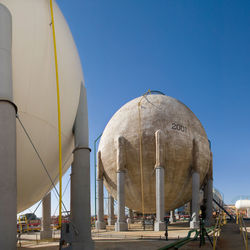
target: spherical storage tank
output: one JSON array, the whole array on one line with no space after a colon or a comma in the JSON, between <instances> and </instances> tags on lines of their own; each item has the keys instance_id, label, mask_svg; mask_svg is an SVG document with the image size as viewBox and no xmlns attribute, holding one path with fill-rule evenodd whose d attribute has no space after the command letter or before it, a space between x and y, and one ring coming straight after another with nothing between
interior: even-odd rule
<instances>
[{"instance_id":1,"label":"spherical storage tank","mask_svg":"<svg viewBox=\"0 0 250 250\"><path fill-rule=\"evenodd\" d=\"M17 105L19 116L29 134L44 162L53 180L58 176L58 143L57 100L54 54L52 28L51 23L50 4L50 0L0 0L0 3L7 7L11 13L12 17L12 54L13 88L13 101ZM83 77L80 60L69 28L61 12L55 2L53 2L57 45L60 89L62 132L62 147L63 163L68 159L64 168L64 172L70 165L72 160L73 140L72 129L74 122L79 101L81 81L83 83ZM33 149L19 123L17 121L17 157L18 199L18 212L27 208L42 198L51 187L51 183Z\"/></svg>"},{"instance_id":2,"label":"spherical storage tank","mask_svg":"<svg viewBox=\"0 0 250 250\"><path fill-rule=\"evenodd\" d=\"M109 193L115 198L117 197L117 168L116 164L117 160L117 149L116 142L118 137L121 136L125 138L125 151L126 157L125 176L125 205L131 209L142 212L141 186L140 149L140 137L142 141L142 161L144 204L144 213L155 213L156 204L155 191L155 168L156 159L155 132L160 129L165 135L164 143L165 159L164 163L165 167L165 209L168 211L181 206L191 200L192 188L193 139L197 142L199 152L198 163L198 170L200 174L200 184L202 184L209 169L210 159L210 152L209 143L204 129L201 123L189 108L174 98L160 94L156 94L137 98L127 103L116 112L107 125L100 140L99 149L101 153L101 159L104 170L104 183ZM141 109L137 104L141 102Z\"/></svg>"}]
</instances>

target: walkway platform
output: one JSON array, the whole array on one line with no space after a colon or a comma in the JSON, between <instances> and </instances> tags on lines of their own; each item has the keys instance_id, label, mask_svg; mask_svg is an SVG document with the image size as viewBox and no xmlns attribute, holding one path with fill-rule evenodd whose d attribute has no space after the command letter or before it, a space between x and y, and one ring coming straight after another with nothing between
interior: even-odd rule
<instances>
[{"instance_id":1,"label":"walkway platform","mask_svg":"<svg viewBox=\"0 0 250 250\"><path fill-rule=\"evenodd\" d=\"M238 225L234 223L230 222L228 223L222 227L221 235L219 239L218 240L218 249L236 250L244 250L245 248L242 235L239 228L239 225Z\"/></svg>"}]
</instances>

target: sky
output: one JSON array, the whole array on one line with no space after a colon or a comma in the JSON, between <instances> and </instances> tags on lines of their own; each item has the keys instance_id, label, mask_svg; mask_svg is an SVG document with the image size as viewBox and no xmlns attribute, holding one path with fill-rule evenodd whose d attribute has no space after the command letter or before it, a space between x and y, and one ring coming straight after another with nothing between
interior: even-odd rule
<instances>
[{"instance_id":1,"label":"sky","mask_svg":"<svg viewBox=\"0 0 250 250\"><path fill-rule=\"evenodd\" d=\"M94 140L99 136L114 113L123 105L129 101L145 93L148 89L160 91L179 100L188 106L196 115L202 123L211 142L214 159L214 185L223 195L226 203L231 203L241 196L245 195L250 197L250 184L249 180L250 168L250 97L250 1L213 0L207 1L191 0L59 0L57 2L68 22L80 55L87 90L89 117L90 147L93 149ZM91 156L91 194L92 214L94 214L94 177L93 150ZM69 189L65 194L65 203L69 208ZM53 202L52 211L56 208L57 200L53 194ZM69 178L69 170L63 180L65 187ZM37 212L40 216L40 207Z\"/></svg>"}]
</instances>

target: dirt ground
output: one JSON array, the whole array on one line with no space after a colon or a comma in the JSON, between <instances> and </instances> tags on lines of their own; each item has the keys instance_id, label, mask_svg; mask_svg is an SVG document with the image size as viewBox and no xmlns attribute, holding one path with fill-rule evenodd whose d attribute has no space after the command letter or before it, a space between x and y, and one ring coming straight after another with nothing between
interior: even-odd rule
<instances>
[{"instance_id":1,"label":"dirt ground","mask_svg":"<svg viewBox=\"0 0 250 250\"><path fill-rule=\"evenodd\" d=\"M107 230L92 231L92 236L95 246L95 250L156 250L186 236L189 230L189 223L177 222L169 226L168 235L168 241L165 240L165 232L156 232L152 231L152 228L148 228L144 232L139 225L130 225L129 231L125 232L114 232L112 227L108 227ZM240 233L238 225L227 223L222 229L221 236L218 240L217 249L233 250L241 250L245 249L243 243L242 236ZM59 242L39 242L39 233L36 234L22 236L27 241L22 241L22 247L18 250L28 250L32 249L47 250L52 250L59 249ZM199 244L199 240L193 241L180 248L183 250L187 250L200 249ZM200 248L204 250L213 249L207 239L206 244ZM58 234L56 238L60 238ZM250 248L250 240L249 242L249 250Z\"/></svg>"}]
</instances>

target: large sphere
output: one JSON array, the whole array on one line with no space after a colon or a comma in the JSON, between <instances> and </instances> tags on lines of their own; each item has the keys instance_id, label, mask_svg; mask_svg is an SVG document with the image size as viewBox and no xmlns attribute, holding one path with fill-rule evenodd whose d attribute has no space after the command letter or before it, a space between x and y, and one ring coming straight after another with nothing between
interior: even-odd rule
<instances>
[{"instance_id":1,"label":"large sphere","mask_svg":"<svg viewBox=\"0 0 250 250\"><path fill-rule=\"evenodd\" d=\"M49 0L0 0L0 2L9 9L12 15L13 31L12 37L13 89L14 101L18 108L19 116L32 139L48 169L52 179L56 178L58 174L58 143L57 100L53 41ZM73 147L73 138L72 129L79 101L80 91L80 86L83 81L83 77L80 60L69 28L61 12L54 1L54 10L58 57L60 85L61 116L62 118L62 144L63 162L68 161L64 168L64 172L71 165L71 154ZM17 121L17 164L18 186L18 210L19 212L29 207L42 198L47 191L51 188L51 183L31 145Z\"/></svg>"},{"instance_id":2,"label":"large sphere","mask_svg":"<svg viewBox=\"0 0 250 250\"><path fill-rule=\"evenodd\" d=\"M107 189L115 199L117 195L117 179L116 175L117 169L116 162L117 153L116 140L119 136L123 136L126 141L126 169L125 192L125 205L130 208L137 211L142 211L141 192L140 162L139 117L138 103L141 101L141 120L142 142L142 153L144 188L144 205L145 213L154 213L156 205L155 190L155 165L156 161L155 132L160 129L166 134L165 143L165 209L168 211L181 206L191 200L191 182L193 156L192 152L193 146L193 138L197 141L199 149L199 155L198 164L200 175L200 183L201 185L209 168L210 156L210 152L209 143L205 131L200 122L188 107L174 98L159 94L157 95L148 95L144 98L140 97L129 102L122 107L116 112L107 125L103 133L99 146L102 162L104 169L104 182Z\"/></svg>"}]
</instances>

